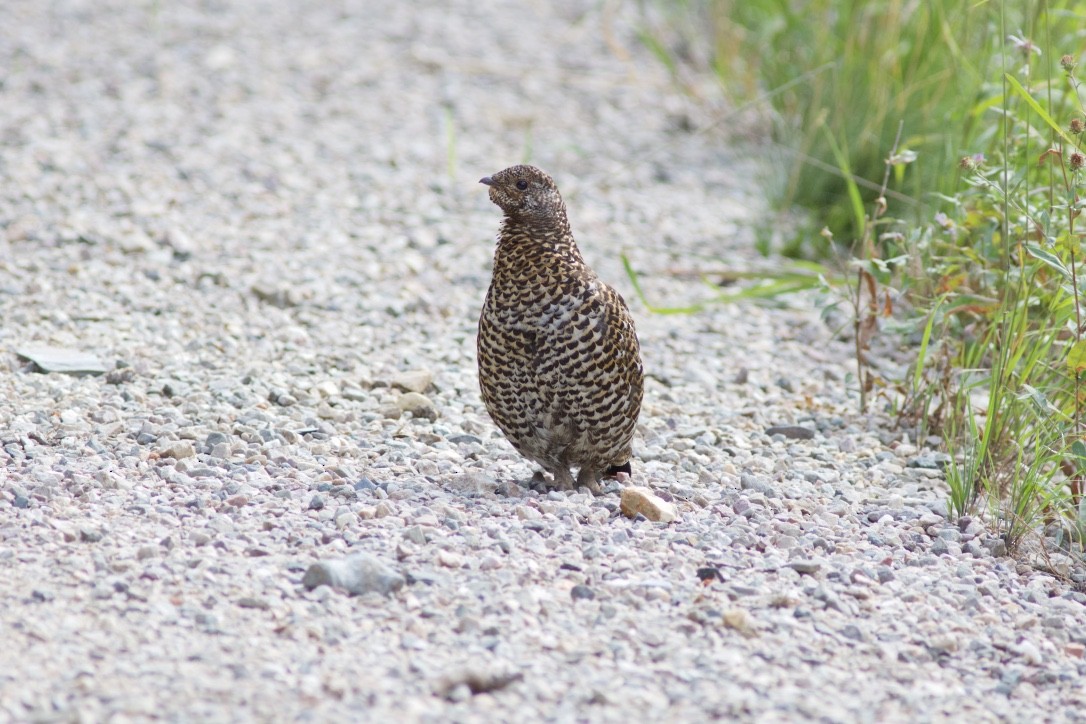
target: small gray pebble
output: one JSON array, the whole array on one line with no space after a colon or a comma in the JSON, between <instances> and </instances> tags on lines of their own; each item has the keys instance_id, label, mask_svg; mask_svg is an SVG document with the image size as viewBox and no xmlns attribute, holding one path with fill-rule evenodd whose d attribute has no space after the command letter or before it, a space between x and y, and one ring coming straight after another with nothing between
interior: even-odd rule
<instances>
[{"instance_id":1,"label":"small gray pebble","mask_svg":"<svg viewBox=\"0 0 1086 724\"><path fill-rule=\"evenodd\" d=\"M311 499L308 505L308 509L313 510L321 510L325 507L325 503L323 499L319 494L315 494Z\"/></svg>"},{"instance_id":2,"label":"small gray pebble","mask_svg":"<svg viewBox=\"0 0 1086 724\"><path fill-rule=\"evenodd\" d=\"M579 600L593 600L595 597L595 592L587 586L579 584L574 586L571 590L571 597L574 601Z\"/></svg>"},{"instance_id":3,"label":"small gray pebble","mask_svg":"<svg viewBox=\"0 0 1086 724\"><path fill-rule=\"evenodd\" d=\"M840 629L840 634L845 638L861 642L865 640L865 638L863 634L857 626L853 624L849 624Z\"/></svg>"},{"instance_id":4,"label":"small gray pebble","mask_svg":"<svg viewBox=\"0 0 1086 724\"><path fill-rule=\"evenodd\" d=\"M781 425L777 426L772 426L766 429L765 434L770 437L780 435L788 439L799 440L809 440L813 439L815 435L815 431L806 427L795 425Z\"/></svg>"},{"instance_id":5,"label":"small gray pebble","mask_svg":"<svg viewBox=\"0 0 1086 724\"><path fill-rule=\"evenodd\" d=\"M358 497L357 493L354 487L346 485L338 485L332 487L330 491L329 491L331 495L349 500L356 500Z\"/></svg>"},{"instance_id":6,"label":"small gray pebble","mask_svg":"<svg viewBox=\"0 0 1086 724\"><path fill-rule=\"evenodd\" d=\"M455 686L451 687L446 695L446 699L451 703L460 703L471 699L472 695L470 687L465 683L460 683Z\"/></svg>"},{"instance_id":7,"label":"small gray pebble","mask_svg":"<svg viewBox=\"0 0 1086 724\"><path fill-rule=\"evenodd\" d=\"M358 553L343 559L320 561L309 566L301 582L308 591L323 585L344 589L354 595L376 592L386 596L402 588L406 578L378 559L370 554Z\"/></svg>"},{"instance_id":8,"label":"small gray pebble","mask_svg":"<svg viewBox=\"0 0 1086 724\"><path fill-rule=\"evenodd\" d=\"M985 549L974 541L970 541L963 546L963 552L972 556L972 557L979 558L984 557L986 552Z\"/></svg>"},{"instance_id":9,"label":"small gray pebble","mask_svg":"<svg viewBox=\"0 0 1086 724\"><path fill-rule=\"evenodd\" d=\"M984 543L985 548L988 550L991 556L999 558L1007 556L1007 550L1005 542L999 538L989 538Z\"/></svg>"},{"instance_id":10,"label":"small gray pebble","mask_svg":"<svg viewBox=\"0 0 1086 724\"><path fill-rule=\"evenodd\" d=\"M754 475L747 473L740 474L740 488L746 490L753 490L765 494L772 490L771 486L762 479Z\"/></svg>"},{"instance_id":11,"label":"small gray pebble","mask_svg":"<svg viewBox=\"0 0 1086 724\"><path fill-rule=\"evenodd\" d=\"M801 574L813 574L820 570L821 564L815 561L803 559L798 559L788 562L785 566L791 568Z\"/></svg>"},{"instance_id":12,"label":"small gray pebble","mask_svg":"<svg viewBox=\"0 0 1086 724\"><path fill-rule=\"evenodd\" d=\"M924 453L909 460L906 465L911 468L930 469L943 469L949 464L951 460L949 455L945 453Z\"/></svg>"},{"instance_id":13,"label":"small gray pebble","mask_svg":"<svg viewBox=\"0 0 1086 724\"><path fill-rule=\"evenodd\" d=\"M206 447L210 449L219 444L228 443L229 439L227 435L221 432L212 432L207 435L204 443Z\"/></svg>"}]
</instances>

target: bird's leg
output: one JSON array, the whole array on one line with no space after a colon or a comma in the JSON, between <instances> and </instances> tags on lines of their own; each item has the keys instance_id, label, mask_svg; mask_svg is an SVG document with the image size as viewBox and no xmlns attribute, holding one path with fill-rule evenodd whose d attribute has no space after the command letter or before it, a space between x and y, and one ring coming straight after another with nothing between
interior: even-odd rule
<instances>
[{"instance_id":1,"label":"bird's leg","mask_svg":"<svg viewBox=\"0 0 1086 724\"><path fill-rule=\"evenodd\" d=\"M549 471L553 477L553 484L552 488L558 490L572 490L574 487L574 481L568 469L561 466L559 466Z\"/></svg>"},{"instance_id":2,"label":"bird's leg","mask_svg":"<svg viewBox=\"0 0 1086 724\"><path fill-rule=\"evenodd\" d=\"M602 492L599 483L600 476L598 471L588 466L584 466L579 471L577 479L577 485L588 487L593 494L598 495Z\"/></svg>"},{"instance_id":3,"label":"bird's leg","mask_svg":"<svg viewBox=\"0 0 1086 724\"><path fill-rule=\"evenodd\" d=\"M540 492L546 492L548 485L544 471L536 470L533 474L531 478L524 482L526 488Z\"/></svg>"}]
</instances>

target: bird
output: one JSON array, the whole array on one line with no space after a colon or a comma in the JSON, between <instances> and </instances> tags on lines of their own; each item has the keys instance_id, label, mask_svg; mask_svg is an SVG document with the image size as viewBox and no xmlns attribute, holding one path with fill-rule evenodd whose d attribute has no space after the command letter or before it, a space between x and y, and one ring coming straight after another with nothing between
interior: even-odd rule
<instances>
[{"instance_id":1,"label":"bird","mask_svg":"<svg viewBox=\"0 0 1086 724\"><path fill-rule=\"evenodd\" d=\"M574 489L573 467L577 469L576 485L599 495L601 478L631 476L632 441L643 401L644 372L634 320L623 297L596 274L584 260L572 234L565 204L552 177L531 165L514 165L479 181L488 187L490 200L503 211L494 257L492 277L479 318L477 345L479 379L482 398L489 415L517 451L550 474L554 489Z\"/></svg>"}]
</instances>

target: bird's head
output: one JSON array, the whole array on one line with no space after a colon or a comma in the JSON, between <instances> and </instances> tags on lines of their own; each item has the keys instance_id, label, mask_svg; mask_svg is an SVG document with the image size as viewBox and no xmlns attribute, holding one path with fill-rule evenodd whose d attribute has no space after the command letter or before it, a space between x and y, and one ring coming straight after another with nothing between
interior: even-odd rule
<instances>
[{"instance_id":1,"label":"bird's head","mask_svg":"<svg viewBox=\"0 0 1086 724\"><path fill-rule=\"evenodd\" d=\"M491 201L500 207L508 218L519 221L543 223L565 222L565 207L556 185L550 176L538 168L528 165L517 165L505 169L493 175L482 178L479 182L488 186Z\"/></svg>"}]
</instances>

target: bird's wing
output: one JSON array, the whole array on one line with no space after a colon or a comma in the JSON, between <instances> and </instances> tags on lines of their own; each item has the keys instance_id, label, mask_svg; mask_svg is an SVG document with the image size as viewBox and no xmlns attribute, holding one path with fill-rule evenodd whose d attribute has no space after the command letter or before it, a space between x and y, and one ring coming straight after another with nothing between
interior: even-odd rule
<instances>
[{"instance_id":1,"label":"bird's wing","mask_svg":"<svg viewBox=\"0 0 1086 724\"><path fill-rule=\"evenodd\" d=\"M574 426L580 433L598 429L636 397L636 404L640 405L643 376L638 342L632 318L624 301L616 291L596 278L586 279L545 309L537 344L535 367L539 388L548 391L547 407L551 413Z\"/></svg>"}]
</instances>

